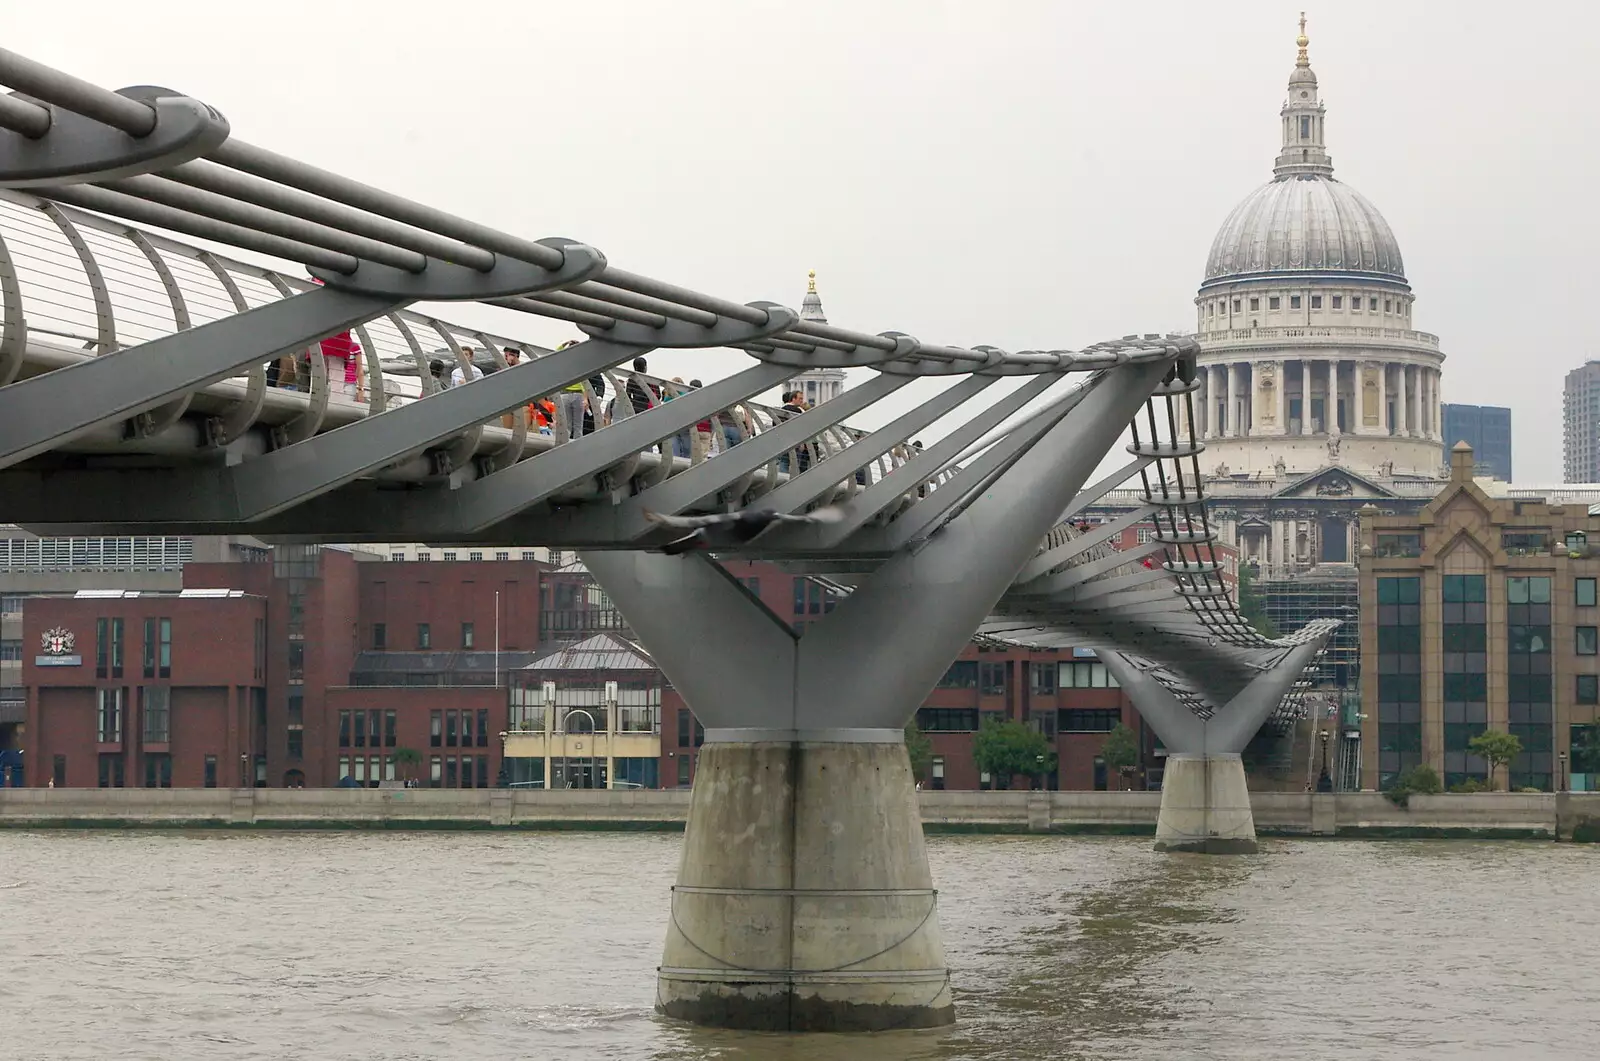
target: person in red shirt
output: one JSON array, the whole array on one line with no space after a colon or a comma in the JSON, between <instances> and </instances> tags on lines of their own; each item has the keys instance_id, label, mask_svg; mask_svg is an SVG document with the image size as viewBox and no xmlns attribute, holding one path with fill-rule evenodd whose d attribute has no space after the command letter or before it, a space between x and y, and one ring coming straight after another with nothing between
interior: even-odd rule
<instances>
[{"instance_id":1,"label":"person in red shirt","mask_svg":"<svg viewBox=\"0 0 1600 1061\"><path fill-rule=\"evenodd\" d=\"M320 341L320 350L325 362L330 394L342 394L359 402L364 397L360 374L361 348L353 339L351 331L345 331ZM324 283L319 278L311 277L312 282L320 286Z\"/></svg>"}]
</instances>

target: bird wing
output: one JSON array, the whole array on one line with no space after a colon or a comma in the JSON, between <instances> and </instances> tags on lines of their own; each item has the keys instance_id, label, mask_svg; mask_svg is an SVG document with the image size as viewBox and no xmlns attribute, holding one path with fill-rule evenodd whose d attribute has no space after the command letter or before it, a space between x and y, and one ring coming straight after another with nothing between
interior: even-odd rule
<instances>
[{"instance_id":1,"label":"bird wing","mask_svg":"<svg viewBox=\"0 0 1600 1061\"><path fill-rule=\"evenodd\" d=\"M667 516L647 509L642 513L647 521L667 527L689 530L732 522L737 518L737 514L717 514L702 516Z\"/></svg>"}]
</instances>

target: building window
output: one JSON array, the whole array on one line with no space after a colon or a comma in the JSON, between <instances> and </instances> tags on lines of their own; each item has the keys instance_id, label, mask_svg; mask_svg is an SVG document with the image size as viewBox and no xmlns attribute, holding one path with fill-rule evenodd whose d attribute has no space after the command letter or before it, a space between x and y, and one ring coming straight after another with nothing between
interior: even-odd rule
<instances>
[{"instance_id":1,"label":"building window","mask_svg":"<svg viewBox=\"0 0 1600 1061\"><path fill-rule=\"evenodd\" d=\"M1310 297L1312 309L1322 309L1322 295L1312 295Z\"/></svg>"},{"instance_id":2,"label":"building window","mask_svg":"<svg viewBox=\"0 0 1600 1061\"><path fill-rule=\"evenodd\" d=\"M114 678L123 677L124 622L123 618L111 618L109 622L109 676Z\"/></svg>"},{"instance_id":3,"label":"building window","mask_svg":"<svg viewBox=\"0 0 1600 1061\"><path fill-rule=\"evenodd\" d=\"M1596 655L1600 648L1600 641L1597 641L1597 632L1600 628L1592 626L1580 626L1575 628L1576 640L1576 653L1580 655Z\"/></svg>"},{"instance_id":4,"label":"building window","mask_svg":"<svg viewBox=\"0 0 1600 1061\"><path fill-rule=\"evenodd\" d=\"M1056 693L1057 683L1057 666L1054 662L1040 663L1036 662L1030 665L1030 691L1037 695L1049 695Z\"/></svg>"},{"instance_id":5,"label":"building window","mask_svg":"<svg viewBox=\"0 0 1600 1061\"><path fill-rule=\"evenodd\" d=\"M164 744L170 742L170 687L162 686L141 686L140 691L143 735L143 742L147 744Z\"/></svg>"},{"instance_id":6,"label":"building window","mask_svg":"<svg viewBox=\"0 0 1600 1061\"><path fill-rule=\"evenodd\" d=\"M509 561L510 555L509 551L497 551L495 554L495 561Z\"/></svg>"},{"instance_id":7,"label":"building window","mask_svg":"<svg viewBox=\"0 0 1600 1061\"><path fill-rule=\"evenodd\" d=\"M931 788L935 790L945 790L945 760L943 756L933 756L931 760L930 776Z\"/></svg>"},{"instance_id":8,"label":"building window","mask_svg":"<svg viewBox=\"0 0 1600 1061\"><path fill-rule=\"evenodd\" d=\"M1278 296L1269 296L1268 306L1269 310L1276 310L1280 309L1281 303L1281 298Z\"/></svg>"},{"instance_id":9,"label":"building window","mask_svg":"<svg viewBox=\"0 0 1600 1061\"><path fill-rule=\"evenodd\" d=\"M1216 304L1207 302L1206 307L1206 316L1209 318L1216 316Z\"/></svg>"},{"instance_id":10,"label":"building window","mask_svg":"<svg viewBox=\"0 0 1600 1061\"><path fill-rule=\"evenodd\" d=\"M1259 310L1260 306L1260 297L1251 297L1249 300L1249 307L1252 312Z\"/></svg>"},{"instance_id":11,"label":"building window","mask_svg":"<svg viewBox=\"0 0 1600 1061\"><path fill-rule=\"evenodd\" d=\"M985 661L980 664L980 695L1004 695L1007 689L1006 666L1005 662L993 662Z\"/></svg>"},{"instance_id":12,"label":"building window","mask_svg":"<svg viewBox=\"0 0 1600 1061\"><path fill-rule=\"evenodd\" d=\"M145 775L144 780L144 788L172 788L172 763L170 754L158 754L146 754L144 758Z\"/></svg>"},{"instance_id":13,"label":"building window","mask_svg":"<svg viewBox=\"0 0 1600 1061\"><path fill-rule=\"evenodd\" d=\"M391 552L389 556L390 562L399 562L404 561L405 557L403 552Z\"/></svg>"},{"instance_id":14,"label":"building window","mask_svg":"<svg viewBox=\"0 0 1600 1061\"><path fill-rule=\"evenodd\" d=\"M427 650L431 648L431 632L429 623L417 623L417 646L419 650Z\"/></svg>"},{"instance_id":15,"label":"building window","mask_svg":"<svg viewBox=\"0 0 1600 1061\"><path fill-rule=\"evenodd\" d=\"M677 760L677 784L680 788L690 785L692 760L689 755L678 755Z\"/></svg>"},{"instance_id":16,"label":"building window","mask_svg":"<svg viewBox=\"0 0 1600 1061\"><path fill-rule=\"evenodd\" d=\"M1549 790L1554 767L1553 740L1554 694L1551 626L1552 620L1552 579L1544 576L1508 578L1506 582L1507 658L1507 731L1520 739L1523 751L1509 763L1509 784L1512 789L1527 787ZM1581 654L1595 654L1596 634L1594 626L1575 628L1576 647Z\"/></svg>"},{"instance_id":17,"label":"building window","mask_svg":"<svg viewBox=\"0 0 1600 1061\"><path fill-rule=\"evenodd\" d=\"M1339 310L1343 308L1343 295L1331 295L1332 309Z\"/></svg>"},{"instance_id":18,"label":"building window","mask_svg":"<svg viewBox=\"0 0 1600 1061\"><path fill-rule=\"evenodd\" d=\"M476 728L477 738L477 747L487 747L489 734L489 710L480 708L477 712L477 724Z\"/></svg>"},{"instance_id":19,"label":"building window","mask_svg":"<svg viewBox=\"0 0 1600 1061\"><path fill-rule=\"evenodd\" d=\"M1392 304L1391 300L1386 299L1384 302L1384 312L1388 313L1392 312Z\"/></svg>"},{"instance_id":20,"label":"building window","mask_svg":"<svg viewBox=\"0 0 1600 1061\"><path fill-rule=\"evenodd\" d=\"M122 740L124 690L120 688L97 689L97 741L103 744L120 744Z\"/></svg>"},{"instance_id":21,"label":"building window","mask_svg":"<svg viewBox=\"0 0 1600 1061\"><path fill-rule=\"evenodd\" d=\"M1581 674L1576 676L1576 688L1575 699L1578 704L1595 704L1600 703L1600 675L1590 674Z\"/></svg>"},{"instance_id":22,"label":"building window","mask_svg":"<svg viewBox=\"0 0 1600 1061\"><path fill-rule=\"evenodd\" d=\"M1292 295L1290 298L1290 309L1298 309L1302 307L1302 296L1298 295Z\"/></svg>"},{"instance_id":23,"label":"building window","mask_svg":"<svg viewBox=\"0 0 1600 1061\"><path fill-rule=\"evenodd\" d=\"M471 622L463 622L461 625L461 647L465 650L470 650L474 648L474 624Z\"/></svg>"},{"instance_id":24,"label":"building window","mask_svg":"<svg viewBox=\"0 0 1600 1061\"><path fill-rule=\"evenodd\" d=\"M386 623L372 623L371 642L374 650L386 650Z\"/></svg>"},{"instance_id":25,"label":"building window","mask_svg":"<svg viewBox=\"0 0 1600 1061\"><path fill-rule=\"evenodd\" d=\"M442 774L442 760L440 756L432 756L430 759L430 766L429 783L430 787L437 788L441 786Z\"/></svg>"},{"instance_id":26,"label":"building window","mask_svg":"<svg viewBox=\"0 0 1600 1061\"><path fill-rule=\"evenodd\" d=\"M351 726L354 747L366 747L367 739L367 730L364 710L352 711Z\"/></svg>"},{"instance_id":27,"label":"building window","mask_svg":"<svg viewBox=\"0 0 1600 1061\"><path fill-rule=\"evenodd\" d=\"M341 710L338 717L338 747L347 748L351 746L351 712L347 710Z\"/></svg>"},{"instance_id":28,"label":"building window","mask_svg":"<svg viewBox=\"0 0 1600 1061\"><path fill-rule=\"evenodd\" d=\"M171 676L172 660L172 622L170 618L162 618L158 619L159 631L158 677L167 678ZM117 639L120 640L120 631Z\"/></svg>"},{"instance_id":29,"label":"building window","mask_svg":"<svg viewBox=\"0 0 1600 1061\"><path fill-rule=\"evenodd\" d=\"M523 561L532 561L536 560L536 554L532 551L522 551L519 558Z\"/></svg>"},{"instance_id":30,"label":"building window","mask_svg":"<svg viewBox=\"0 0 1600 1061\"><path fill-rule=\"evenodd\" d=\"M958 661L952 664L938 683L937 688L946 689L978 689L979 674L977 662L970 661Z\"/></svg>"},{"instance_id":31,"label":"building window","mask_svg":"<svg viewBox=\"0 0 1600 1061\"><path fill-rule=\"evenodd\" d=\"M482 561L483 557L483 553L480 551L470 551L468 557L469 561Z\"/></svg>"},{"instance_id":32,"label":"building window","mask_svg":"<svg viewBox=\"0 0 1600 1061\"><path fill-rule=\"evenodd\" d=\"M0 661L21 661L23 657L22 641L18 639L7 639L0 642Z\"/></svg>"},{"instance_id":33,"label":"building window","mask_svg":"<svg viewBox=\"0 0 1600 1061\"><path fill-rule=\"evenodd\" d=\"M436 710L430 712L430 747L440 747L442 743L442 728L443 724L441 711Z\"/></svg>"},{"instance_id":34,"label":"building window","mask_svg":"<svg viewBox=\"0 0 1600 1061\"><path fill-rule=\"evenodd\" d=\"M1575 580L1575 606L1590 607L1596 606L1596 596L1597 580L1593 578L1580 578Z\"/></svg>"},{"instance_id":35,"label":"building window","mask_svg":"<svg viewBox=\"0 0 1600 1061\"><path fill-rule=\"evenodd\" d=\"M304 730L298 727L290 727L287 731L287 738L286 747L287 757L292 760L299 760L303 758L304 743L303 738Z\"/></svg>"},{"instance_id":36,"label":"building window","mask_svg":"<svg viewBox=\"0 0 1600 1061\"><path fill-rule=\"evenodd\" d=\"M119 753L101 753L98 758L98 780L100 788L120 788L125 787L125 762L123 756Z\"/></svg>"},{"instance_id":37,"label":"building window","mask_svg":"<svg viewBox=\"0 0 1600 1061\"><path fill-rule=\"evenodd\" d=\"M397 714L395 710L389 709L383 712L383 746L393 748L397 743Z\"/></svg>"},{"instance_id":38,"label":"building window","mask_svg":"<svg viewBox=\"0 0 1600 1061\"><path fill-rule=\"evenodd\" d=\"M918 710L916 715L918 727L925 732L976 732L979 727L979 711L974 708L945 708L923 707Z\"/></svg>"},{"instance_id":39,"label":"building window","mask_svg":"<svg viewBox=\"0 0 1600 1061\"><path fill-rule=\"evenodd\" d=\"M448 788L459 788L459 762L456 757L451 756L444 759L445 773L443 787Z\"/></svg>"},{"instance_id":40,"label":"building window","mask_svg":"<svg viewBox=\"0 0 1600 1061\"><path fill-rule=\"evenodd\" d=\"M1059 664L1058 685L1062 688L1114 688L1119 686L1116 680L1106 669L1102 662L1064 662Z\"/></svg>"},{"instance_id":41,"label":"building window","mask_svg":"<svg viewBox=\"0 0 1600 1061\"><path fill-rule=\"evenodd\" d=\"M1371 297L1369 300L1369 310L1375 312L1378 310L1378 304L1379 300L1375 297Z\"/></svg>"},{"instance_id":42,"label":"building window","mask_svg":"<svg viewBox=\"0 0 1600 1061\"><path fill-rule=\"evenodd\" d=\"M1379 771L1381 787L1389 787L1397 776L1421 762L1421 579L1416 577L1377 578Z\"/></svg>"},{"instance_id":43,"label":"building window","mask_svg":"<svg viewBox=\"0 0 1600 1061\"><path fill-rule=\"evenodd\" d=\"M452 562L457 559L457 553L453 551L445 551L443 554L443 561Z\"/></svg>"},{"instance_id":44,"label":"building window","mask_svg":"<svg viewBox=\"0 0 1600 1061\"><path fill-rule=\"evenodd\" d=\"M144 618L143 623L142 656L142 673L145 678L154 678L156 674L156 663L157 643L156 622L155 618Z\"/></svg>"},{"instance_id":45,"label":"building window","mask_svg":"<svg viewBox=\"0 0 1600 1061\"><path fill-rule=\"evenodd\" d=\"M1116 708L1104 709L1087 709L1066 708L1057 710L1058 728L1060 732L1109 732L1121 722L1121 710Z\"/></svg>"},{"instance_id":46,"label":"building window","mask_svg":"<svg viewBox=\"0 0 1600 1061\"><path fill-rule=\"evenodd\" d=\"M448 711L444 713L445 725L445 747L457 747L459 728L458 711Z\"/></svg>"},{"instance_id":47,"label":"building window","mask_svg":"<svg viewBox=\"0 0 1600 1061\"><path fill-rule=\"evenodd\" d=\"M1241 300L1237 297L1232 300L1232 311L1236 313L1241 311Z\"/></svg>"},{"instance_id":48,"label":"building window","mask_svg":"<svg viewBox=\"0 0 1600 1061\"><path fill-rule=\"evenodd\" d=\"M67 757L63 754L54 754L52 765L52 780L57 788L65 788L67 781Z\"/></svg>"},{"instance_id":49,"label":"building window","mask_svg":"<svg viewBox=\"0 0 1600 1061\"><path fill-rule=\"evenodd\" d=\"M461 725L461 747L474 747L474 720L472 711L460 711Z\"/></svg>"},{"instance_id":50,"label":"building window","mask_svg":"<svg viewBox=\"0 0 1600 1061\"><path fill-rule=\"evenodd\" d=\"M417 560L420 562L424 562L431 561L431 552L425 551L419 551L417 554Z\"/></svg>"}]
</instances>

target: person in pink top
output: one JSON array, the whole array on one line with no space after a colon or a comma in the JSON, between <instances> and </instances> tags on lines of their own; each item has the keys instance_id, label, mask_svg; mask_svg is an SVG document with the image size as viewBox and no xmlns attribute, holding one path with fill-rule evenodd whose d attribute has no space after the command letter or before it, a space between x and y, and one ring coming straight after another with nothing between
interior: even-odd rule
<instances>
[{"instance_id":1,"label":"person in pink top","mask_svg":"<svg viewBox=\"0 0 1600 1061\"><path fill-rule=\"evenodd\" d=\"M320 341L320 350L324 359L331 393L342 393L353 400L360 401L364 397L360 374L361 348L354 340L350 331L345 331ZM321 286L323 282L312 276L312 282Z\"/></svg>"}]
</instances>

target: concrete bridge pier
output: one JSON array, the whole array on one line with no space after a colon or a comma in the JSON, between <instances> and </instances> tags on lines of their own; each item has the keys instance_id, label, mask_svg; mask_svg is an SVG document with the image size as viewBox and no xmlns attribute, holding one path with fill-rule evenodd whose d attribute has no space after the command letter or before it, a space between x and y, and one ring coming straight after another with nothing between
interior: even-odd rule
<instances>
[{"instance_id":1,"label":"concrete bridge pier","mask_svg":"<svg viewBox=\"0 0 1600 1061\"><path fill-rule=\"evenodd\" d=\"M1155 845L1157 851L1214 854L1251 854L1259 850L1241 752L1322 648L1327 635L1289 648L1274 665L1259 672L1208 719L1200 717L1143 667L1122 653L1102 651L1097 654L1168 748Z\"/></svg>"},{"instance_id":2,"label":"concrete bridge pier","mask_svg":"<svg viewBox=\"0 0 1600 1061\"><path fill-rule=\"evenodd\" d=\"M851 1031L938 1026L955 1018L903 727L1017 575L1170 364L1130 365L1102 376L1051 410L1039 440L992 478L974 478L973 491L940 488L918 504L959 510L935 530L895 550L800 637L720 565L704 555L669 556L635 551L584 551L583 560L706 727L658 985L658 1011L705 1025L768 1030Z\"/></svg>"}]
</instances>

